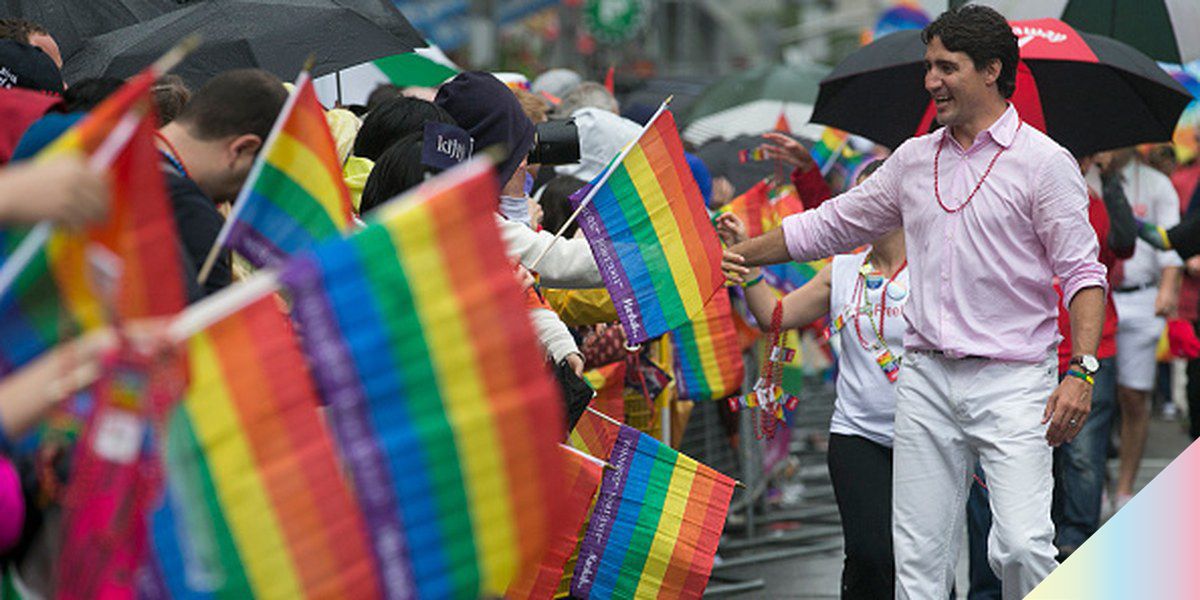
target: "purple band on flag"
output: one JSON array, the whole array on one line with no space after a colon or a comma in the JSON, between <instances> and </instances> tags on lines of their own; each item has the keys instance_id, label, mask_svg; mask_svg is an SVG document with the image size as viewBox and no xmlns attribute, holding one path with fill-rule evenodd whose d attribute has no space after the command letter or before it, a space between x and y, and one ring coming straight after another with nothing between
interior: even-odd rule
<instances>
[{"instance_id":1,"label":"purple band on flag","mask_svg":"<svg viewBox=\"0 0 1200 600\"><path fill-rule=\"evenodd\" d=\"M257 267L262 268L278 265L286 261L289 256L260 233L241 219L233 223L230 230L229 244L251 263Z\"/></svg>"},{"instance_id":2,"label":"purple band on flag","mask_svg":"<svg viewBox=\"0 0 1200 600\"><path fill-rule=\"evenodd\" d=\"M366 398L355 366L325 292L316 260L310 257L290 261L281 275L281 281L294 295L292 315L299 324L307 354L314 363L312 372L327 402L329 414L341 454L353 476L355 495L364 515L370 533L381 585L388 598L414 598L416 594L414 580L410 569L409 552L399 510L399 505L384 455L372 426Z\"/></svg>"},{"instance_id":3,"label":"purple band on flag","mask_svg":"<svg viewBox=\"0 0 1200 600\"><path fill-rule=\"evenodd\" d=\"M636 453L635 449L641 432L622 424L608 461L614 468L605 470L600 489L586 534L581 541L579 553L571 584L571 595L583 598L589 597L606 546L615 522L628 472Z\"/></svg>"},{"instance_id":4,"label":"purple band on flag","mask_svg":"<svg viewBox=\"0 0 1200 600\"><path fill-rule=\"evenodd\" d=\"M611 239L594 203L590 203L581 212L578 219L579 225L584 231L603 280L625 331L628 344L633 345L650 339L643 324L640 308L633 288L616 252ZM577 208L591 189L591 185L586 185L570 197L573 208Z\"/></svg>"}]
</instances>

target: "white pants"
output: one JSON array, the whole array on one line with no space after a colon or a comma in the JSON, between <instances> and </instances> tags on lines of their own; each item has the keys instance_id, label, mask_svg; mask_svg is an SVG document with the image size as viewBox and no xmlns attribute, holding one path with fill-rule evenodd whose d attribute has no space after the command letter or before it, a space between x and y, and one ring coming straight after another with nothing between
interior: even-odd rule
<instances>
[{"instance_id":1,"label":"white pants","mask_svg":"<svg viewBox=\"0 0 1200 600\"><path fill-rule=\"evenodd\" d=\"M1158 292L1157 287L1138 291L1114 293L1113 300L1119 317L1117 335L1117 373L1119 386L1141 391L1152 391L1157 371L1157 348L1166 320L1155 315L1155 304Z\"/></svg>"},{"instance_id":2,"label":"white pants","mask_svg":"<svg viewBox=\"0 0 1200 600\"><path fill-rule=\"evenodd\" d=\"M1039 364L973 359L953 360L936 353L908 352L897 384L893 479L893 529L896 575L896 598L918 600L947 598L952 587L964 522L966 501L976 458L983 463L993 521L988 543L989 563L1002 582L1004 599L1022 599L1055 568L1054 526L1051 520L1052 476L1052 449L1044 438L1047 428L1041 421L1045 405L1057 382L1057 356L1051 355Z\"/></svg>"}]
</instances>

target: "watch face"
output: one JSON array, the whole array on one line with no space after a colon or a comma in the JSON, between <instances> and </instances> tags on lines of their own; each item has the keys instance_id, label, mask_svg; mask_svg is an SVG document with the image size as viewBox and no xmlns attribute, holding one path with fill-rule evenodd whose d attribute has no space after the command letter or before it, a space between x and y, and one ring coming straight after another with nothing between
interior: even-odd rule
<instances>
[{"instance_id":1,"label":"watch face","mask_svg":"<svg viewBox=\"0 0 1200 600\"><path fill-rule=\"evenodd\" d=\"M1081 366L1090 373L1095 373L1099 368L1099 360L1094 356L1086 355L1081 357Z\"/></svg>"}]
</instances>

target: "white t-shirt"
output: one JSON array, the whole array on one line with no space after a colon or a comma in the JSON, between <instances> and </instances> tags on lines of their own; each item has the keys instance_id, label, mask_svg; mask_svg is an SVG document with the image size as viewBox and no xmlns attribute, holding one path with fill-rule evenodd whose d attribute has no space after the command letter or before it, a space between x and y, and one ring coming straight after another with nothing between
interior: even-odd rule
<instances>
[{"instance_id":1,"label":"white t-shirt","mask_svg":"<svg viewBox=\"0 0 1200 600\"><path fill-rule=\"evenodd\" d=\"M888 447L892 446L895 401L894 386L876 360L886 347L898 362L903 355L903 338L907 325L901 311L910 294L908 267L901 269L890 282L886 278L872 291L860 271L869 254L865 252L860 254L836 255L831 264L830 318L834 322L842 315L843 324L837 332L841 349L836 387L837 398L830 428L832 433L861 436ZM877 336L880 326L884 330L882 343ZM873 313L873 319L866 314L867 309Z\"/></svg>"},{"instance_id":2,"label":"white t-shirt","mask_svg":"<svg viewBox=\"0 0 1200 600\"><path fill-rule=\"evenodd\" d=\"M1161 226L1167 230L1179 223L1180 217L1179 198L1169 178L1153 168L1134 160L1123 169L1125 193L1135 217ZM1124 277L1119 287L1130 287L1157 282L1161 276L1162 269L1168 267L1181 267L1183 262L1175 251L1158 251L1143 240L1138 238L1133 256L1124 263Z\"/></svg>"}]
</instances>

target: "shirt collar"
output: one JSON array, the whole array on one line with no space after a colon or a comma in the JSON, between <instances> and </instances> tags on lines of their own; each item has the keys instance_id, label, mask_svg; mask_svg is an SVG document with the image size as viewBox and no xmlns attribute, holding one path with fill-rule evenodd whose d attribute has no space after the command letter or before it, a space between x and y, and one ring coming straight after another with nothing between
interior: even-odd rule
<instances>
[{"instance_id":1,"label":"shirt collar","mask_svg":"<svg viewBox=\"0 0 1200 600\"><path fill-rule=\"evenodd\" d=\"M1008 103L1006 110L990 127L976 135L975 143L983 140L986 136L1002 147L1007 148L1013 143L1020 124L1020 118L1012 104ZM949 127L944 127L940 129L943 137L950 136Z\"/></svg>"}]
</instances>

